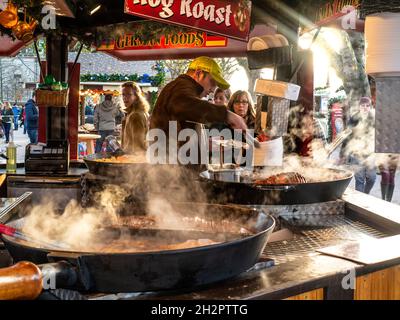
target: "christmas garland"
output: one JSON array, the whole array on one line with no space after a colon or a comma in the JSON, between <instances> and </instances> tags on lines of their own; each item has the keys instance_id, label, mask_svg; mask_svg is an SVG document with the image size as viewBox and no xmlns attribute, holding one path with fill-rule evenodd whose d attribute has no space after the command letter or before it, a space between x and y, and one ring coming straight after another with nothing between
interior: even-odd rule
<instances>
[{"instance_id":1,"label":"christmas garland","mask_svg":"<svg viewBox=\"0 0 400 320\"><path fill-rule=\"evenodd\" d=\"M132 81L140 83L149 83L153 86L158 87L162 85L162 83L159 78L160 77L154 76L150 76L147 74L140 75L136 74L127 75L129 74L105 74L99 73L101 74L87 74L81 75L80 81L83 82L121 82Z\"/></svg>"},{"instance_id":2,"label":"christmas garland","mask_svg":"<svg viewBox=\"0 0 400 320\"><path fill-rule=\"evenodd\" d=\"M102 44L108 44L112 42L119 37L129 34L136 38L140 38L144 42L151 40L157 41L161 36L165 35L176 34L181 32L185 32L194 31L194 30L184 27L179 26L175 26L154 21L145 20L145 21L127 23L101 27L92 30L92 39L90 40L97 48Z\"/></svg>"},{"instance_id":3,"label":"christmas garland","mask_svg":"<svg viewBox=\"0 0 400 320\"><path fill-rule=\"evenodd\" d=\"M155 87L161 87L165 81L166 77L166 74L163 62L158 62L151 68L157 72L157 74L153 76L146 74L141 75L135 74L87 74L81 75L80 82L121 82L132 81L140 83L149 83Z\"/></svg>"}]
</instances>

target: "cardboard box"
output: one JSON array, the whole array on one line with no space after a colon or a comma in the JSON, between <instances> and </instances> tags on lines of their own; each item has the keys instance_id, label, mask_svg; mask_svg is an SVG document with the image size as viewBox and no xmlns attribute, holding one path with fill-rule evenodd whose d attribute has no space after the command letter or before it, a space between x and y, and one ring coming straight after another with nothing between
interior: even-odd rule
<instances>
[{"instance_id":1,"label":"cardboard box","mask_svg":"<svg viewBox=\"0 0 400 320\"><path fill-rule=\"evenodd\" d=\"M260 79L256 79L255 91L256 93L274 97L286 99L294 101L298 100L300 90L300 86L290 83L280 81Z\"/></svg>"}]
</instances>

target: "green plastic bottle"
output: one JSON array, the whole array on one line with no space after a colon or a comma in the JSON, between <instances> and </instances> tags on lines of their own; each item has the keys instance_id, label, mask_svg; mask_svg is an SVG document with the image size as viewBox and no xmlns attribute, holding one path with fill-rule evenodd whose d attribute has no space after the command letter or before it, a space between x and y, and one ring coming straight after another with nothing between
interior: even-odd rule
<instances>
[{"instance_id":1,"label":"green plastic bottle","mask_svg":"<svg viewBox=\"0 0 400 320\"><path fill-rule=\"evenodd\" d=\"M16 173L17 167L17 154L16 149L17 151L17 146L11 141L7 146L6 151L7 159L8 157L6 164L6 172L9 173Z\"/></svg>"}]
</instances>

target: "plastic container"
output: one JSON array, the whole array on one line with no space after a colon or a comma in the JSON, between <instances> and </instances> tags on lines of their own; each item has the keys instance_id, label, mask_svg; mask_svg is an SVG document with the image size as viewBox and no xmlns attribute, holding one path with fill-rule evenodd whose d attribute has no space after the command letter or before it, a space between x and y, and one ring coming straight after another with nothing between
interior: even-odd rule
<instances>
[{"instance_id":1,"label":"plastic container","mask_svg":"<svg viewBox=\"0 0 400 320\"><path fill-rule=\"evenodd\" d=\"M236 166L238 165L232 164L224 164L222 167L218 165L213 165L209 166L209 169L210 179L219 181L232 182L240 182L240 178L242 171L243 173L243 168Z\"/></svg>"}]
</instances>

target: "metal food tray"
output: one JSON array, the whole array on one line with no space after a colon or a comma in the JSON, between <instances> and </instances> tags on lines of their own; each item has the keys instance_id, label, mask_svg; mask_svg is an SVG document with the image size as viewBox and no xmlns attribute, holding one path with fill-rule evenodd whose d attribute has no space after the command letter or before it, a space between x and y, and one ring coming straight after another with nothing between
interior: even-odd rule
<instances>
[{"instance_id":1,"label":"metal food tray","mask_svg":"<svg viewBox=\"0 0 400 320\"><path fill-rule=\"evenodd\" d=\"M319 254L316 250L326 247L339 244L346 242L368 239L379 239L387 236L387 235L363 223L349 219L343 215L308 215L300 218L296 217L281 217L281 225L290 229L294 234L292 239L268 243L262 255L275 260L275 265L283 264L306 256L310 256Z\"/></svg>"}]
</instances>

